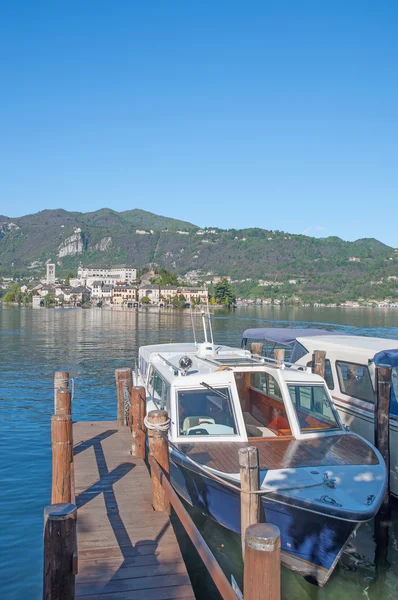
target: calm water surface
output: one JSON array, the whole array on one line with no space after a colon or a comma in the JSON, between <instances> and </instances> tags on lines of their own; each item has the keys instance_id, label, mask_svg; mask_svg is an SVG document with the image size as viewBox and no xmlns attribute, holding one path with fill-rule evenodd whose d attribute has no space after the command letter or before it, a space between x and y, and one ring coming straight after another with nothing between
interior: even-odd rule
<instances>
[{"instance_id":1,"label":"calm water surface","mask_svg":"<svg viewBox=\"0 0 398 600\"><path fill-rule=\"evenodd\" d=\"M140 345L176 341L192 341L190 313L114 311L96 309L88 310L28 309L0 308L0 597L8 600L41 599L42 555L42 510L50 501L51 458L50 437L50 419L53 412L53 370L69 370L75 381L73 412L75 420L114 419L116 415L116 398L113 373L116 368L129 366ZM398 580L398 513L394 512L392 525L389 530L389 544L376 547L373 538L373 523L364 525L345 553L341 562L326 589L317 588L287 570L283 570L283 598L310 600L377 598L397 598ZM217 313L214 319L215 340L219 343L239 344L241 333L248 327L273 325L292 326L313 326L365 335L374 335L398 339L398 311L261 307L248 309L239 309L233 313ZM195 514L201 529L227 574L233 573L240 583L239 542L236 536ZM189 563L190 573L200 597L216 597L187 541L181 536ZM374 562L376 549L380 560Z\"/></svg>"}]
</instances>

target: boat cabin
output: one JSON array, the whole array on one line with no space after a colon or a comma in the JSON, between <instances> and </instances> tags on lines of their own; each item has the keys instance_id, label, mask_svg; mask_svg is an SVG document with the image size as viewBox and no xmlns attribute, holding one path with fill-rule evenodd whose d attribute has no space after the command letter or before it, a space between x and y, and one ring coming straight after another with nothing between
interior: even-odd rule
<instances>
[{"instance_id":1,"label":"boat cabin","mask_svg":"<svg viewBox=\"0 0 398 600\"><path fill-rule=\"evenodd\" d=\"M266 359L254 358L249 351L230 348L223 346L183 344L169 344L165 346L148 346L140 348L139 371L147 391L147 410L166 409L171 419L171 438L177 441L186 441L188 436L195 436L195 441L218 439L238 441L285 438L292 439L311 437L342 430L341 424L322 378L312 374L309 369L294 365L278 365Z\"/></svg>"}]
</instances>

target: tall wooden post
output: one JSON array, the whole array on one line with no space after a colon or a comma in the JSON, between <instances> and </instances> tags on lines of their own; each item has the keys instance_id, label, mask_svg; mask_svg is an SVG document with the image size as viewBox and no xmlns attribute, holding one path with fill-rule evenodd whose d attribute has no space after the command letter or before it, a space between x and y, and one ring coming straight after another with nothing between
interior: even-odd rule
<instances>
[{"instance_id":1,"label":"tall wooden post","mask_svg":"<svg viewBox=\"0 0 398 600\"><path fill-rule=\"evenodd\" d=\"M71 393L69 389L65 387L60 387L56 390L55 407L55 415L62 414L66 414L71 415Z\"/></svg>"},{"instance_id":2,"label":"tall wooden post","mask_svg":"<svg viewBox=\"0 0 398 600\"><path fill-rule=\"evenodd\" d=\"M386 464L388 481L386 493L381 509L385 512L389 510L390 466L389 435L390 426L389 424L390 402L390 396L392 369L390 366L376 366L376 401L374 423L374 433L375 445L381 454Z\"/></svg>"},{"instance_id":3,"label":"tall wooden post","mask_svg":"<svg viewBox=\"0 0 398 600\"><path fill-rule=\"evenodd\" d=\"M54 413L57 414L56 408L57 396L57 390L60 388L68 388L69 386L69 372L67 371L55 371L54 374L54 407L55 405Z\"/></svg>"},{"instance_id":4,"label":"tall wooden post","mask_svg":"<svg viewBox=\"0 0 398 600\"><path fill-rule=\"evenodd\" d=\"M244 600L280 600L281 596L281 574L280 551L280 530L274 525L266 523L259 523L248 527L246 531L245 540L244 583Z\"/></svg>"},{"instance_id":5,"label":"tall wooden post","mask_svg":"<svg viewBox=\"0 0 398 600\"><path fill-rule=\"evenodd\" d=\"M132 412L132 425L131 429L132 433L132 448L131 452L132 456L145 458L146 450L146 431L144 422L144 418L146 413L146 396L145 387L132 387L130 398L131 398Z\"/></svg>"},{"instance_id":6,"label":"tall wooden post","mask_svg":"<svg viewBox=\"0 0 398 600\"><path fill-rule=\"evenodd\" d=\"M285 349L277 348L274 351L274 357L276 361L276 365L279 366L284 362L285 353Z\"/></svg>"},{"instance_id":7,"label":"tall wooden post","mask_svg":"<svg viewBox=\"0 0 398 600\"><path fill-rule=\"evenodd\" d=\"M251 353L255 355L259 355L262 356L263 352L263 345L262 343L254 342L251 345Z\"/></svg>"},{"instance_id":8,"label":"tall wooden post","mask_svg":"<svg viewBox=\"0 0 398 600\"><path fill-rule=\"evenodd\" d=\"M258 449L255 447L244 447L239 450L240 479L241 487L240 501L241 505L241 529L242 551L242 556L244 556L245 548L245 533L248 526L253 524L258 523L260 511L260 498L259 494L250 494L251 491L258 490L260 486L259 479L259 460Z\"/></svg>"},{"instance_id":9,"label":"tall wooden post","mask_svg":"<svg viewBox=\"0 0 398 600\"><path fill-rule=\"evenodd\" d=\"M168 440L160 434L156 429L151 429L150 426L163 425L168 421L168 415L167 411L161 410L153 410L148 413L148 433L149 453L159 464L168 476L170 471L169 463ZM155 511L164 511L170 514L170 504L163 489L159 480L153 472L151 473L152 481L152 504Z\"/></svg>"},{"instance_id":10,"label":"tall wooden post","mask_svg":"<svg viewBox=\"0 0 398 600\"><path fill-rule=\"evenodd\" d=\"M61 502L63 503L71 501L71 477L73 454L72 431L72 419L71 415L56 415L52 417L52 504Z\"/></svg>"},{"instance_id":11,"label":"tall wooden post","mask_svg":"<svg viewBox=\"0 0 398 600\"><path fill-rule=\"evenodd\" d=\"M325 351L315 350L312 356L312 372L322 377L323 378L325 378L325 367L326 353Z\"/></svg>"},{"instance_id":12,"label":"tall wooden post","mask_svg":"<svg viewBox=\"0 0 398 600\"><path fill-rule=\"evenodd\" d=\"M128 397L130 396L132 385L132 368L124 368L122 369L116 369L115 374L117 394L117 421L118 425L127 425L127 415L125 409L125 389L127 388Z\"/></svg>"},{"instance_id":13,"label":"tall wooden post","mask_svg":"<svg viewBox=\"0 0 398 600\"><path fill-rule=\"evenodd\" d=\"M43 600L75 600L75 575L77 570L74 559L76 555L77 546L76 541L76 524L77 508L74 504L64 503L48 505L44 511L44 554L43 577Z\"/></svg>"}]
</instances>

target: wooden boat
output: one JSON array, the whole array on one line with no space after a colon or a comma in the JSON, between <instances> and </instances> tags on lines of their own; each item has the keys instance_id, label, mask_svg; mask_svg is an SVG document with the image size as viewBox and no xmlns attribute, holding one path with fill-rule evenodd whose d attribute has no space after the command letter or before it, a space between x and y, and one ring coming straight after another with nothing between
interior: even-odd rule
<instances>
[{"instance_id":1,"label":"wooden boat","mask_svg":"<svg viewBox=\"0 0 398 600\"><path fill-rule=\"evenodd\" d=\"M243 447L256 446L259 452L262 517L278 526L281 532L282 560L285 565L316 581L321 585L325 584L336 565L347 541L361 523L372 518L380 506L386 487L386 470L380 454L362 438L345 430L334 408L323 379L311 373L309 369L287 364L276 365L265 358L254 358L249 351L206 343L200 344L175 344L144 346L139 349L139 363L134 378L135 385L144 385L147 395L147 410L167 409L171 422L169 431L171 482L178 493L188 502L230 530L240 534L240 504L238 450Z\"/></svg>"},{"instance_id":2,"label":"wooden boat","mask_svg":"<svg viewBox=\"0 0 398 600\"><path fill-rule=\"evenodd\" d=\"M265 340L270 344L269 351L276 346L286 348L290 354L289 360L300 365L311 366L313 351L318 350L326 351L325 372L325 381L343 424L374 444L374 421L376 378L375 365L384 364L392 367L392 378L389 421L390 447L390 493L398 498L398 340L334 333L323 330L311 329L277 328L257 328L246 330L242 336L244 348L248 339Z\"/></svg>"}]
</instances>

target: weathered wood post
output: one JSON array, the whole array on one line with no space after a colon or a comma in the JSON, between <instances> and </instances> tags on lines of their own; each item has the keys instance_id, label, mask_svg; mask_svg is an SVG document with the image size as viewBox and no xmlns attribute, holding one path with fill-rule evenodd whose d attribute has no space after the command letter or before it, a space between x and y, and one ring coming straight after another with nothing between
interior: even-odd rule
<instances>
[{"instance_id":1,"label":"weathered wood post","mask_svg":"<svg viewBox=\"0 0 398 600\"><path fill-rule=\"evenodd\" d=\"M389 432L390 428L389 423L391 382L392 370L391 366L376 366L376 401L374 421L374 434L375 446L380 452L386 464L387 472L387 488L381 509L381 511L386 512L389 510L390 476Z\"/></svg>"},{"instance_id":2,"label":"weathered wood post","mask_svg":"<svg viewBox=\"0 0 398 600\"><path fill-rule=\"evenodd\" d=\"M75 575L77 571L77 567L75 559L77 547L76 538L76 524L77 508L74 504L64 503L58 503L47 506L44 511L44 554L43 577L43 600L75 600Z\"/></svg>"},{"instance_id":3,"label":"weathered wood post","mask_svg":"<svg viewBox=\"0 0 398 600\"><path fill-rule=\"evenodd\" d=\"M128 396L130 396L132 385L132 368L124 368L122 369L116 369L115 374L117 394L117 421L118 425L127 425L127 415L125 409L125 391L126 387Z\"/></svg>"},{"instance_id":4,"label":"weathered wood post","mask_svg":"<svg viewBox=\"0 0 398 600\"><path fill-rule=\"evenodd\" d=\"M325 351L315 350L312 356L312 372L322 377L323 378L325 378L325 367L326 353Z\"/></svg>"},{"instance_id":5,"label":"weathered wood post","mask_svg":"<svg viewBox=\"0 0 398 600\"><path fill-rule=\"evenodd\" d=\"M65 387L58 387L56 391L55 406L55 415L62 414L66 414L70 415L72 411L71 410L71 393L69 389Z\"/></svg>"},{"instance_id":6,"label":"weathered wood post","mask_svg":"<svg viewBox=\"0 0 398 600\"><path fill-rule=\"evenodd\" d=\"M281 575L280 552L280 532L277 526L267 523L258 523L247 528L245 538L244 582L244 600L280 600L281 596Z\"/></svg>"},{"instance_id":7,"label":"weathered wood post","mask_svg":"<svg viewBox=\"0 0 398 600\"><path fill-rule=\"evenodd\" d=\"M285 353L285 349L277 348L274 351L274 357L276 361L276 366L280 366L284 361Z\"/></svg>"},{"instance_id":8,"label":"weathered wood post","mask_svg":"<svg viewBox=\"0 0 398 600\"><path fill-rule=\"evenodd\" d=\"M251 345L251 353L253 354L262 356L263 352L263 345L262 343L254 342Z\"/></svg>"},{"instance_id":9,"label":"weathered wood post","mask_svg":"<svg viewBox=\"0 0 398 600\"><path fill-rule=\"evenodd\" d=\"M60 388L68 388L69 386L69 372L67 371L55 371L54 374L54 413L57 414L56 405L57 407L57 390Z\"/></svg>"},{"instance_id":10,"label":"weathered wood post","mask_svg":"<svg viewBox=\"0 0 398 600\"><path fill-rule=\"evenodd\" d=\"M244 558L245 546L245 533L248 526L253 524L258 523L260 511L260 495L248 493L252 491L258 490L260 486L259 479L259 456L257 447L244 447L239 450L240 479L241 487L240 501L241 505L241 527L242 555Z\"/></svg>"},{"instance_id":11,"label":"weathered wood post","mask_svg":"<svg viewBox=\"0 0 398 600\"><path fill-rule=\"evenodd\" d=\"M144 387L136 386L132 388L130 398L131 398L132 412L132 447L131 452L132 456L145 458L146 450L146 430L144 420L146 412L146 393Z\"/></svg>"},{"instance_id":12,"label":"weathered wood post","mask_svg":"<svg viewBox=\"0 0 398 600\"><path fill-rule=\"evenodd\" d=\"M169 463L168 440L160 434L155 428L151 430L151 426L164 425L168 422L168 415L167 411L161 410L153 410L148 413L147 421L149 422L148 431L149 453L159 464L168 476L170 471ZM151 473L152 481L152 504L155 511L164 511L170 514L170 504L163 489L159 480L153 472ZM166 430L164 433L167 434Z\"/></svg>"},{"instance_id":13,"label":"weathered wood post","mask_svg":"<svg viewBox=\"0 0 398 600\"><path fill-rule=\"evenodd\" d=\"M70 502L71 500L71 477L73 454L72 431L72 419L71 415L54 415L51 423L52 427L52 504Z\"/></svg>"}]
</instances>

